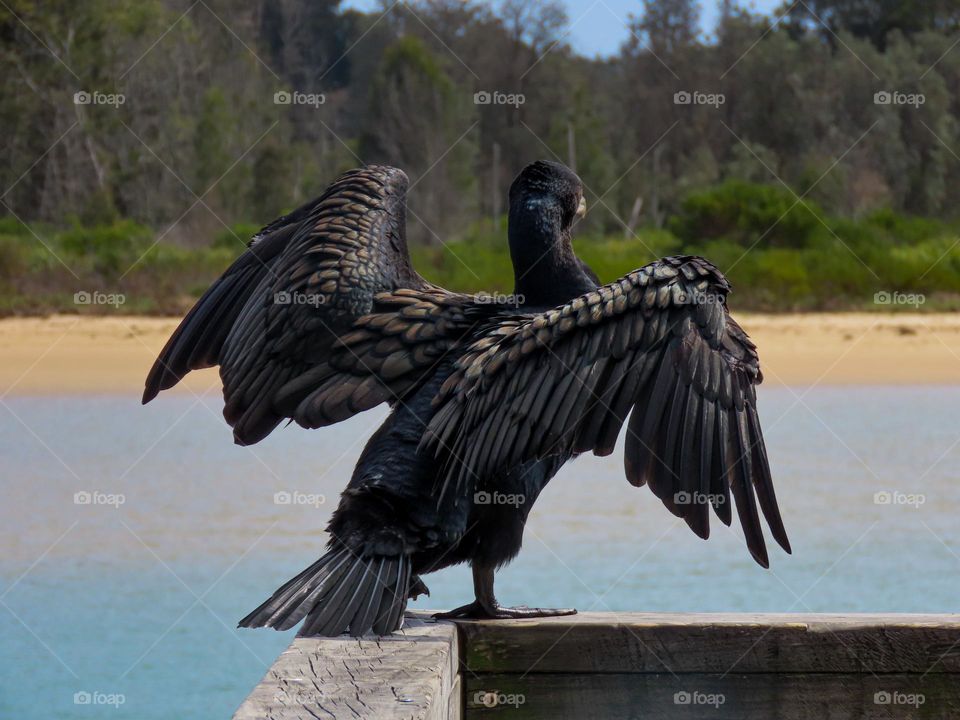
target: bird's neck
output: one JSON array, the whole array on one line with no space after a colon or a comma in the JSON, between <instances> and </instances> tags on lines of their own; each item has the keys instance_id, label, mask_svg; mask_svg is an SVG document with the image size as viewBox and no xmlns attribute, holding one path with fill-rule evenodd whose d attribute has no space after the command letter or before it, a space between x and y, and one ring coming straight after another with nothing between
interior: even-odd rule
<instances>
[{"instance_id":1,"label":"bird's neck","mask_svg":"<svg viewBox=\"0 0 960 720\"><path fill-rule=\"evenodd\" d=\"M554 306L566 303L575 297L595 289L597 285L584 270L582 264L573 251L569 230L562 230L558 218L546 213L524 213L524 217L510 217L508 235L515 278L514 292L525 306Z\"/></svg>"}]
</instances>

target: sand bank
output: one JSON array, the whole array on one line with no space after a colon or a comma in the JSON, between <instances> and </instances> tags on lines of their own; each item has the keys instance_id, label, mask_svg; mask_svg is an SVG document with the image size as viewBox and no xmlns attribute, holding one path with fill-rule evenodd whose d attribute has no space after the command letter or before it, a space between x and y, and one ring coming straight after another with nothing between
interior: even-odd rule
<instances>
[{"instance_id":1,"label":"sand bank","mask_svg":"<svg viewBox=\"0 0 960 720\"><path fill-rule=\"evenodd\" d=\"M742 324L758 345L768 385L855 384L960 384L960 314L888 314L842 313L836 314L766 315L737 314ZM119 393L140 393L150 365L177 324L179 319L122 316L100 317L63 315L46 318L12 318L0 320L0 394ZM192 373L176 391L219 394L219 382L215 369Z\"/></svg>"}]
</instances>

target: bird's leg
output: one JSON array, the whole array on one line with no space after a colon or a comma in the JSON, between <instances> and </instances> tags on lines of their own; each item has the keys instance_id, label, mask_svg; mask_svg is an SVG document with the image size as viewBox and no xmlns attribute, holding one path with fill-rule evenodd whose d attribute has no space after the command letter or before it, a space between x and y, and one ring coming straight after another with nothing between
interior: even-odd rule
<instances>
[{"instance_id":1,"label":"bird's leg","mask_svg":"<svg viewBox=\"0 0 960 720\"><path fill-rule=\"evenodd\" d=\"M421 595L425 595L429 597L430 593L429 589L425 584L419 575L414 575L411 580L410 589L409 588L408 599L415 600Z\"/></svg>"},{"instance_id":2,"label":"bird's leg","mask_svg":"<svg viewBox=\"0 0 960 720\"><path fill-rule=\"evenodd\" d=\"M570 615L577 613L575 609L532 608L524 606L514 607L504 607L499 604L494 594L494 568L473 565L473 575L475 594L475 601L448 612L435 615L437 619L510 619L531 618Z\"/></svg>"}]
</instances>

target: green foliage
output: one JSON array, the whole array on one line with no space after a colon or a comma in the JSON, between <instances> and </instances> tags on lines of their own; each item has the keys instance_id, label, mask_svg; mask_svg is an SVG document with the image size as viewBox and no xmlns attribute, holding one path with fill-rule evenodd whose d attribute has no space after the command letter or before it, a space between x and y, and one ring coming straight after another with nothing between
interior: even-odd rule
<instances>
[{"instance_id":1,"label":"green foliage","mask_svg":"<svg viewBox=\"0 0 960 720\"><path fill-rule=\"evenodd\" d=\"M215 236L211 246L216 249L221 249L239 253L255 234L260 230L262 226L250 223L238 223L226 228L225 228Z\"/></svg>"},{"instance_id":2,"label":"green foliage","mask_svg":"<svg viewBox=\"0 0 960 720\"><path fill-rule=\"evenodd\" d=\"M231 159L228 153L226 136L231 124L231 118L223 92L217 88L210 88L204 95L194 134L194 142L195 165L194 176L198 192L204 192L230 165Z\"/></svg>"},{"instance_id":3,"label":"green foliage","mask_svg":"<svg viewBox=\"0 0 960 720\"><path fill-rule=\"evenodd\" d=\"M4 233L0 228L0 283L7 284L13 279L24 274L28 266L28 247L21 237Z\"/></svg>"},{"instance_id":4,"label":"green foliage","mask_svg":"<svg viewBox=\"0 0 960 720\"><path fill-rule=\"evenodd\" d=\"M509 290L512 283L504 220L507 191L519 168L540 157L574 164L585 184L590 213L577 230L576 249L606 281L666 253L703 253L731 276L740 307L777 310L870 307L875 291L908 290L939 298L924 307L950 306L959 294L960 148L960 54L955 49L960 0L808 0L781 23L725 1L716 34L705 37L698 25L699 4L688 0L647 0L638 4L630 38L611 59L583 58L560 43L570 22L554 3L401 2L386 15L345 9L335 0L242 4L211 0L209 11L186 13L161 0L95 0L79 3L10 0L0 11L8 52L0 54L0 120L7 131L0 181L6 206L22 220L0 217L0 310L26 312L67 309L77 285L127 292L126 311L179 312L241 251L249 237L274 217L320 193L338 173L367 162L399 165L409 174L408 237L423 274L454 289ZM130 96L119 106L69 103L76 90ZM717 105L674 102L675 93L696 90L725 100ZM278 89L324 98L322 103L274 103ZM524 99L514 105L473 99L479 91ZM878 89L923 101L874 102Z\"/></svg>"},{"instance_id":5,"label":"green foliage","mask_svg":"<svg viewBox=\"0 0 960 720\"><path fill-rule=\"evenodd\" d=\"M100 190L91 195L87 203L80 214L79 220L84 226L106 225L114 223L120 219L112 198L110 194L107 190Z\"/></svg>"},{"instance_id":6,"label":"green foliage","mask_svg":"<svg viewBox=\"0 0 960 720\"><path fill-rule=\"evenodd\" d=\"M475 215L470 211L474 200L474 147L468 132L471 126L472 107L468 103L469 94L454 83L439 58L425 42L413 36L404 36L386 49L370 87L370 96L361 139L361 155L403 168L415 183L410 196L410 207L417 210L407 233L416 239L425 240L437 236L448 236L452 230Z\"/></svg>"},{"instance_id":7,"label":"green foliage","mask_svg":"<svg viewBox=\"0 0 960 720\"><path fill-rule=\"evenodd\" d=\"M785 227L797 229L798 237L783 237L783 246L760 243L751 248L735 221L731 231L697 238L680 237L667 230L641 229L633 237L575 234L574 249L607 283L652 260L670 254L701 254L727 274L736 291L731 301L739 310L777 311L863 309L895 309L875 306L873 298L878 291L924 293L929 299L922 309L960 308L960 243L956 229L943 223L904 216L886 210L857 221L824 216L814 232L808 224L790 223ZM58 231L43 227L36 229L43 243L13 218L0 218L0 313L75 312L71 294L77 289L100 289L127 295L123 312L182 313L239 254L260 225L238 224L217 234L210 246L188 248L157 240L153 231L129 221ZM512 291L513 275L507 244L505 219L494 225L488 220L471 225L459 239L438 245L414 244L411 250L415 266L427 279L456 291ZM110 307L90 307L83 312L111 312ZM770 215L746 213L751 223Z\"/></svg>"},{"instance_id":8,"label":"green foliage","mask_svg":"<svg viewBox=\"0 0 960 720\"><path fill-rule=\"evenodd\" d=\"M920 243L930 238L944 234L945 230L943 223L935 219L901 215L886 207L873 213L866 219L869 225L883 231L891 240L900 244L911 245Z\"/></svg>"},{"instance_id":9,"label":"green foliage","mask_svg":"<svg viewBox=\"0 0 960 720\"><path fill-rule=\"evenodd\" d=\"M812 301L826 302L826 298L815 298L810 271L803 250L780 248L772 248L757 252L748 252L741 261L730 269L730 280L737 290L733 300L739 308L742 303L748 307L766 310L785 310L802 309Z\"/></svg>"},{"instance_id":10,"label":"green foliage","mask_svg":"<svg viewBox=\"0 0 960 720\"><path fill-rule=\"evenodd\" d=\"M671 254L699 254L709 259L727 274L736 291L732 301L737 308L760 311L878 310L872 299L877 291L921 292L932 299L923 309L940 309L960 304L960 243L955 230L941 223L907 217L885 210L859 222L824 216L811 222L790 222L784 226L798 233L795 237L781 233L782 246L762 242L751 248L736 221L729 225L735 230L698 237L679 237L666 230L643 229L632 238L593 236L574 237L576 253L607 283L658 257ZM512 286L512 269L502 227L493 229L488 222L472 227L466 239L439 247L414 249L415 266L431 281L456 290L475 291L483 289L509 292ZM770 218L770 208L781 207L772 201L765 212L745 213L746 221L756 223ZM705 204L697 202L694 207L702 209Z\"/></svg>"},{"instance_id":11,"label":"green foliage","mask_svg":"<svg viewBox=\"0 0 960 720\"><path fill-rule=\"evenodd\" d=\"M793 193L779 186L754 184L740 181L728 181L716 187L689 195L682 203L679 213L670 221L670 229L687 243L716 239L725 239L746 246L754 244L763 247L804 247L821 228L822 212L813 202L798 199Z\"/></svg>"},{"instance_id":12,"label":"green foliage","mask_svg":"<svg viewBox=\"0 0 960 720\"><path fill-rule=\"evenodd\" d=\"M63 232L44 227L33 228L36 236L15 220L3 217L0 221L0 313L97 312L116 312L111 306L75 306L73 294L80 290L125 294L127 301L119 311L127 313L182 313L244 247L231 235L232 246L192 249L157 241L156 232L128 220L101 226L76 226ZM256 231L247 226L234 229L239 232Z\"/></svg>"},{"instance_id":13,"label":"green foliage","mask_svg":"<svg viewBox=\"0 0 960 720\"><path fill-rule=\"evenodd\" d=\"M671 233L663 230L643 229L630 240L625 240L620 237L593 237L575 238L574 245L577 253L598 275L606 283L622 276L640 266L660 257L681 252L681 241Z\"/></svg>"},{"instance_id":14,"label":"green foliage","mask_svg":"<svg viewBox=\"0 0 960 720\"><path fill-rule=\"evenodd\" d=\"M288 151L278 144L267 143L257 154L253 167L253 177L250 201L250 212L253 217L269 218L279 216L283 208L290 203L291 189L288 174L291 163Z\"/></svg>"},{"instance_id":15,"label":"green foliage","mask_svg":"<svg viewBox=\"0 0 960 720\"><path fill-rule=\"evenodd\" d=\"M809 3L796 3L789 7L789 13L796 22L805 23L814 31L827 35L843 29L859 37L868 39L880 48L887 43L888 35L896 31L909 35L934 27L948 29L956 28L960 19L960 2L954 0L838 0L809 0Z\"/></svg>"},{"instance_id":16,"label":"green foliage","mask_svg":"<svg viewBox=\"0 0 960 720\"><path fill-rule=\"evenodd\" d=\"M154 235L151 230L130 220L122 220L106 226L83 227L78 226L59 235L57 245L69 256L91 266L95 272L106 274L122 273L131 264L151 245Z\"/></svg>"},{"instance_id":17,"label":"green foliage","mask_svg":"<svg viewBox=\"0 0 960 720\"><path fill-rule=\"evenodd\" d=\"M14 217L6 216L0 216L0 236L26 236L30 234L29 229L20 221Z\"/></svg>"},{"instance_id":18,"label":"green foliage","mask_svg":"<svg viewBox=\"0 0 960 720\"><path fill-rule=\"evenodd\" d=\"M452 90L450 81L423 42L413 36L404 36L386 50L383 57L380 81L383 82L392 76L406 79L408 72L420 76L426 80L428 84L446 92ZM412 89L411 86L403 89Z\"/></svg>"}]
</instances>

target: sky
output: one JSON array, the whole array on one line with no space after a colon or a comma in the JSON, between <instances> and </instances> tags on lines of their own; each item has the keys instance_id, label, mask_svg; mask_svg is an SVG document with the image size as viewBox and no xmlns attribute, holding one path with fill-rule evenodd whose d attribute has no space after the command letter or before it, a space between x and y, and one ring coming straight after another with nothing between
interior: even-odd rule
<instances>
[{"instance_id":1,"label":"sky","mask_svg":"<svg viewBox=\"0 0 960 720\"><path fill-rule=\"evenodd\" d=\"M626 25L629 15L638 13L643 5L639 0L564 0L570 20L569 34L566 39L576 51L589 57L603 57L616 54L620 46L628 37ZM701 0L701 25L704 33L711 33L716 20L718 2L714 0ZM741 4L756 12L770 14L782 5L782 0L752 0ZM342 6L369 12L379 10L381 4L376 0L345 0Z\"/></svg>"}]
</instances>

